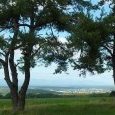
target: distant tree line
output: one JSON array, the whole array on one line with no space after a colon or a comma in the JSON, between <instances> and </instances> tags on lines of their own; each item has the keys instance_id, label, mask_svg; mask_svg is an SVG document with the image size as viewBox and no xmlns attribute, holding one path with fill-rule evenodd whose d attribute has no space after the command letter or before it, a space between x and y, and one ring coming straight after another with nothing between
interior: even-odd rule
<instances>
[{"instance_id":1,"label":"distant tree line","mask_svg":"<svg viewBox=\"0 0 115 115\"><path fill-rule=\"evenodd\" d=\"M31 99L42 98L71 98L76 97L76 98L81 96L84 97L82 96L87 97L106 97L115 96L113 94L109 93L100 93L96 94L98 93L86 94L67 94L69 95L63 94L59 94L61 95L50 93L43 94L41 93L42 94L32 93L27 93L26 96L27 99ZM11 98L11 94L9 93L8 93L4 95L0 94L0 99L10 99Z\"/></svg>"}]
</instances>

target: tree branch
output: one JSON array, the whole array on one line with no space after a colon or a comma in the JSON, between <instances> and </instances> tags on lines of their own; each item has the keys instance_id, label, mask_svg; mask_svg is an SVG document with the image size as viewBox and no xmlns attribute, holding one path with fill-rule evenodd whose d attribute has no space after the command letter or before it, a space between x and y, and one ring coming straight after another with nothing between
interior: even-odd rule
<instances>
[{"instance_id":1,"label":"tree branch","mask_svg":"<svg viewBox=\"0 0 115 115\"><path fill-rule=\"evenodd\" d=\"M0 62L3 66L5 63L6 62L2 59L0 59Z\"/></svg>"},{"instance_id":2,"label":"tree branch","mask_svg":"<svg viewBox=\"0 0 115 115\"><path fill-rule=\"evenodd\" d=\"M7 25L5 26L0 26L0 28L5 29L3 30L8 29L14 28L14 25ZM18 27L25 26L30 28L31 26L28 24L17 24Z\"/></svg>"},{"instance_id":3,"label":"tree branch","mask_svg":"<svg viewBox=\"0 0 115 115\"><path fill-rule=\"evenodd\" d=\"M5 54L1 52L0 51L0 55L4 56L5 58Z\"/></svg>"},{"instance_id":4,"label":"tree branch","mask_svg":"<svg viewBox=\"0 0 115 115\"><path fill-rule=\"evenodd\" d=\"M10 53L9 62L9 64L11 72L13 83L15 86L18 91L18 84L17 71L16 66L14 62L14 51L13 49Z\"/></svg>"},{"instance_id":5,"label":"tree branch","mask_svg":"<svg viewBox=\"0 0 115 115\"><path fill-rule=\"evenodd\" d=\"M111 57L113 55L111 50L106 46L103 45L103 46L108 52L109 54L110 52Z\"/></svg>"}]
</instances>

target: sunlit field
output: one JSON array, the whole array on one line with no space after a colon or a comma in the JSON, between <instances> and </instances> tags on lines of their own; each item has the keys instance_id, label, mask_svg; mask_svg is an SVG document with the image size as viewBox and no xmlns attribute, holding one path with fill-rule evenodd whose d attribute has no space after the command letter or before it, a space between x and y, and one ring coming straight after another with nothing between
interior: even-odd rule
<instances>
[{"instance_id":1,"label":"sunlit field","mask_svg":"<svg viewBox=\"0 0 115 115\"><path fill-rule=\"evenodd\" d=\"M95 96L97 97L87 96L77 96L79 97L75 97L67 98L68 97L62 98L49 98L31 99L27 99L26 102L26 108L24 112L16 113L16 115L115 115L115 99L114 97L110 97L106 96L106 97L101 96L103 97ZM0 102L0 115L8 115L13 114L11 110L11 103L9 99L1 99Z\"/></svg>"}]
</instances>

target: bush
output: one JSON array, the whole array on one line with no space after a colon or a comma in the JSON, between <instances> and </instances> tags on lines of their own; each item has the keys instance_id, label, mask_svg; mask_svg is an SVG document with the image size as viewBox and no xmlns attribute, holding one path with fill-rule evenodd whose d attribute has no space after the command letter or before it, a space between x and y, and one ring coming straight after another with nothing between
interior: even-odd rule
<instances>
[{"instance_id":1,"label":"bush","mask_svg":"<svg viewBox=\"0 0 115 115\"><path fill-rule=\"evenodd\" d=\"M1 95L0 93L0 99L4 98L3 97L2 93Z\"/></svg>"}]
</instances>

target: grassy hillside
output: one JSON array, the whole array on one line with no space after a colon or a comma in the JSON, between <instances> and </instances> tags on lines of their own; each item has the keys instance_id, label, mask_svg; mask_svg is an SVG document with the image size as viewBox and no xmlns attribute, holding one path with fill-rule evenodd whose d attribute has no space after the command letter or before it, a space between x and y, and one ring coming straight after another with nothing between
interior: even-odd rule
<instances>
[{"instance_id":1,"label":"grassy hillside","mask_svg":"<svg viewBox=\"0 0 115 115\"><path fill-rule=\"evenodd\" d=\"M0 86L0 94L5 95L9 92L9 89L7 87L3 87L1 88Z\"/></svg>"},{"instance_id":2,"label":"grassy hillside","mask_svg":"<svg viewBox=\"0 0 115 115\"><path fill-rule=\"evenodd\" d=\"M17 115L115 115L115 98L111 97L91 97L85 96L87 97L81 96L83 97L67 98L51 98L33 99L28 99L27 101L26 108L25 112L16 114ZM11 104L10 100L0 100L0 115L8 115L12 114L11 109Z\"/></svg>"}]
</instances>

